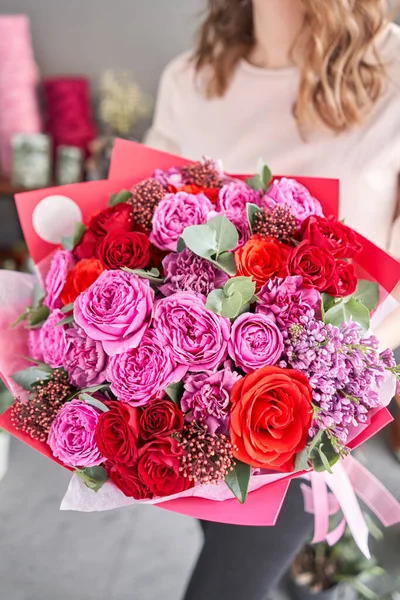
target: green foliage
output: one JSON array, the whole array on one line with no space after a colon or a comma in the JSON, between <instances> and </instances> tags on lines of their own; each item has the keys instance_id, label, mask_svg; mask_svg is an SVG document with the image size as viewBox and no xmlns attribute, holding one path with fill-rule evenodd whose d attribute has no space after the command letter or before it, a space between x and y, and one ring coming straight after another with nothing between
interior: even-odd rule
<instances>
[{"instance_id":1,"label":"green foliage","mask_svg":"<svg viewBox=\"0 0 400 600\"><path fill-rule=\"evenodd\" d=\"M251 235L253 232L253 228L254 218L256 214L261 213L262 213L262 209L255 204L251 203L247 203L246 206L247 219L248 221L250 233Z\"/></svg>"},{"instance_id":2,"label":"green foliage","mask_svg":"<svg viewBox=\"0 0 400 600\"><path fill-rule=\"evenodd\" d=\"M39 381L50 379L52 373L52 369L47 365L43 363L38 363L38 365L34 366L18 371L12 375L12 379L25 390L30 391L32 390L32 385L37 383Z\"/></svg>"},{"instance_id":3,"label":"green foliage","mask_svg":"<svg viewBox=\"0 0 400 600\"><path fill-rule=\"evenodd\" d=\"M64 250L73 250L80 241L81 240L86 228L85 228L84 224L80 222L76 222L74 226L74 232L69 236L64 236L61 240L62 246Z\"/></svg>"},{"instance_id":4,"label":"green foliage","mask_svg":"<svg viewBox=\"0 0 400 600\"><path fill-rule=\"evenodd\" d=\"M101 466L96 466L94 467L89 467L82 469L75 469L75 474L83 481L86 486L96 492L103 486L107 479L107 475L105 469Z\"/></svg>"},{"instance_id":5,"label":"green foliage","mask_svg":"<svg viewBox=\"0 0 400 600\"><path fill-rule=\"evenodd\" d=\"M123 267L122 270L126 272L134 274L141 278L148 279L151 284L157 285L162 284L164 280L160 275L160 271L155 268L150 269L150 271L146 271L142 269L130 269L127 267Z\"/></svg>"},{"instance_id":6,"label":"green foliage","mask_svg":"<svg viewBox=\"0 0 400 600\"><path fill-rule=\"evenodd\" d=\"M379 284L375 283L365 280L359 280L355 293L353 294L353 298L357 299L364 304L370 312L376 308L379 298Z\"/></svg>"},{"instance_id":7,"label":"green foliage","mask_svg":"<svg viewBox=\"0 0 400 600\"><path fill-rule=\"evenodd\" d=\"M112 194L110 196L108 204L109 207L113 207L117 205L117 204L124 203L128 202L132 197L132 192L129 191L125 189L118 193Z\"/></svg>"},{"instance_id":8,"label":"green foliage","mask_svg":"<svg viewBox=\"0 0 400 600\"><path fill-rule=\"evenodd\" d=\"M54 327L58 327L70 324L71 323L75 320L74 319L73 315L69 315L58 321L54 326Z\"/></svg>"},{"instance_id":9,"label":"green foliage","mask_svg":"<svg viewBox=\"0 0 400 600\"><path fill-rule=\"evenodd\" d=\"M225 478L225 482L228 487L232 492L240 503L243 504L247 497L251 473L251 467L248 465L237 460L233 470L227 474Z\"/></svg>"},{"instance_id":10,"label":"green foliage","mask_svg":"<svg viewBox=\"0 0 400 600\"><path fill-rule=\"evenodd\" d=\"M179 404L181 398L183 393L183 383L184 382L180 381L176 383L173 383L167 386L164 391L173 403L178 404Z\"/></svg>"},{"instance_id":11,"label":"green foliage","mask_svg":"<svg viewBox=\"0 0 400 600\"><path fill-rule=\"evenodd\" d=\"M17 320L10 327L14 327L23 321L27 320L27 328L32 329L39 328L46 320L49 316L50 312L47 306L43 305L43 301L45 294L43 290L39 285L35 284L33 288L31 306L27 307Z\"/></svg>"},{"instance_id":12,"label":"green foliage","mask_svg":"<svg viewBox=\"0 0 400 600\"><path fill-rule=\"evenodd\" d=\"M187 247L197 255L208 260L213 264L231 276L236 275L236 267L233 255L231 251L235 249L238 243L238 233L236 228L225 215L219 215L202 225L196 225L185 228L178 243L178 251L182 250L183 247Z\"/></svg>"},{"instance_id":13,"label":"green foliage","mask_svg":"<svg viewBox=\"0 0 400 600\"><path fill-rule=\"evenodd\" d=\"M84 392L79 394L79 399L92 406L102 411L103 412L107 412L110 410L109 409L104 403L90 395L90 394Z\"/></svg>"},{"instance_id":14,"label":"green foliage","mask_svg":"<svg viewBox=\"0 0 400 600\"><path fill-rule=\"evenodd\" d=\"M268 166L264 163L262 159L260 158L257 165L257 174L250 178L246 180L247 185L253 189L258 191L259 190L265 192L272 178L272 173Z\"/></svg>"},{"instance_id":15,"label":"green foliage","mask_svg":"<svg viewBox=\"0 0 400 600\"><path fill-rule=\"evenodd\" d=\"M308 458L313 469L318 472L329 471L327 472L332 473L331 467L335 465L340 460L341 456L335 449L327 433L320 430L311 443L308 449Z\"/></svg>"},{"instance_id":16,"label":"green foliage","mask_svg":"<svg viewBox=\"0 0 400 600\"><path fill-rule=\"evenodd\" d=\"M325 323L331 323L331 324L339 327L343 322L351 320L355 321L361 326L364 333L367 332L370 326L370 314L368 308L359 300L353 297L345 298L336 303L325 312L324 319Z\"/></svg>"},{"instance_id":17,"label":"green foliage","mask_svg":"<svg viewBox=\"0 0 400 600\"><path fill-rule=\"evenodd\" d=\"M207 298L206 307L216 313L226 318L233 319L249 309L255 293L255 284L251 278L239 276L228 280L223 287L212 291Z\"/></svg>"}]
</instances>

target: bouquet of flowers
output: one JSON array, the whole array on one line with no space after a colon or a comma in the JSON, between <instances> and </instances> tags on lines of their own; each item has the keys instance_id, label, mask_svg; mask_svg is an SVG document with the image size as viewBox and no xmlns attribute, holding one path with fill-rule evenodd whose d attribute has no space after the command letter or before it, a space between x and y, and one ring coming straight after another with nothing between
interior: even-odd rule
<instances>
[{"instance_id":1,"label":"bouquet of flowers","mask_svg":"<svg viewBox=\"0 0 400 600\"><path fill-rule=\"evenodd\" d=\"M1 370L17 399L0 424L75 473L68 502L81 510L105 508L135 501L147 501L189 514L233 522L274 523L291 477L332 472L355 447L390 420L385 407L393 394L398 370L391 350L381 350L370 328L370 314L400 279L397 264L337 219L337 182L274 177L261 161L254 177L227 176L218 162L207 158L195 164L128 143L138 160L130 162L125 155L125 142L116 149L112 169L123 169L116 180L76 185L19 195L18 205L25 234L44 286L41 290L22 274L1 306L1 323L4 343ZM12 329L8 329L10 314L26 295L31 299ZM216 505L230 506L223 519ZM150 165L136 166L151 152Z\"/></svg>"}]
</instances>

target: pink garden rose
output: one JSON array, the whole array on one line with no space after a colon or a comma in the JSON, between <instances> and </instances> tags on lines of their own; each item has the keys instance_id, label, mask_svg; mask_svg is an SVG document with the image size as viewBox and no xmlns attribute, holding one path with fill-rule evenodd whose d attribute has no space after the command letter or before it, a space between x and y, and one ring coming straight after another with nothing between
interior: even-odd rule
<instances>
[{"instance_id":1,"label":"pink garden rose","mask_svg":"<svg viewBox=\"0 0 400 600\"><path fill-rule=\"evenodd\" d=\"M40 349L43 357L43 361L51 367L56 368L61 367L63 364L66 347L66 326L56 326L66 316L60 310L56 309L49 316L40 330Z\"/></svg>"},{"instance_id":2,"label":"pink garden rose","mask_svg":"<svg viewBox=\"0 0 400 600\"><path fill-rule=\"evenodd\" d=\"M177 242L185 228L189 226L202 224L206 222L208 214L213 208L211 202L202 194L193 195L185 192L179 192L175 194L166 194L157 206L152 219L152 231L150 235L150 241L157 247L163 250L167 250L176 251Z\"/></svg>"},{"instance_id":3,"label":"pink garden rose","mask_svg":"<svg viewBox=\"0 0 400 600\"><path fill-rule=\"evenodd\" d=\"M212 433L226 433L228 426L230 402L229 404L230 393L235 384L242 376L232 370L233 365L231 361L226 361L222 369L216 372L210 372L190 374L184 379L184 392L181 401L181 408L185 414L185 420L190 422L194 420L204 423L208 426L208 430Z\"/></svg>"},{"instance_id":4,"label":"pink garden rose","mask_svg":"<svg viewBox=\"0 0 400 600\"><path fill-rule=\"evenodd\" d=\"M227 344L230 332L230 323L228 319L224 318L205 308L203 299L189 292L179 292L160 300L155 303L153 314L153 325L158 335L164 338L165 342L171 350L172 355L178 364L187 366L189 371L215 370L225 359L227 355Z\"/></svg>"},{"instance_id":5,"label":"pink garden rose","mask_svg":"<svg viewBox=\"0 0 400 600\"><path fill-rule=\"evenodd\" d=\"M108 375L108 379L111 383L111 390L121 402L126 402L134 406L144 405L152 398L171 383L179 381L185 373L186 368L178 367L171 354L168 344L153 331L149 330L143 337L138 347L130 349L111 358Z\"/></svg>"},{"instance_id":6,"label":"pink garden rose","mask_svg":"<svg viewBox=\"0 0 400 600\"><path fill-rule=\"evenodd\" d=\"M56 417L51 426L48 438L48 443L52 451L53 455L66 465L70 466L83 468L100 465L105 460L100 453L95 441L95 432L97 423L99 418L102 413L96 408L78 399L74 399L63 406Z\"/></svg>"},{"instance_id":7,"label":"pink garden rose","mask_svg":"<svg viewBox=\"0 0 400 600\"><path fill-rule=\"evenodd\" d=\"M245 182L240 181L236 181L225 184L220 190L217 205L217 210L222 213L229 212L234 212L242 214L246 219L246 204L248 203L259 204L260 200L260 196L258 192L249 187Z\"/></svg>"},{"instance_id":8,"label":"pink garden rose","mask_svg":"<svg viewBox=\"0 0 400 600\"><path fill-rule=\"evenodd\" d=\"M324 216L320 202L310 194L307 188L295 180L286 178L282 178L274 181L262 200L262 205L266 207L271 207L275 205L287 205L294 216L296 216L299 225L308 217L312 215Z\"/></svg>"},{"instance_id":9,"label":"pink garden rose","mask_svg":"<svg viewBox=\"0 0 400 600\"><path fill-rule=\"evenodd\" d=\"M83 329L76 327L66 329L66 347L63 365L68 374L72 384L81 389L103 383L106 379L106 372L108 364L108 357L103 348L101 342L93 340L87 336Z\"/></svg>"},{"instance_id":10,"label":"pink garden rose","mask_svg":"<svg viewBox=\"0 0 400 600\"><path fill-rule=\"evenodd\" d=\"M101 341L105 352L110 356L138 346L148 326L154 299L154 293L148 281L133 274L122 271L104 271L93 284L85 291L79 295L74 304L74 318L77 323L91 339Z\"/></svg>"},{"instance_id":11,"label":"pink garden rose","mask_svg":"<svg viewBox=\"0 0 400 600\"><path fill-rule=\"evenodd\" d=\"M228 349L230 356L234 359L236 366L242 369L246 374L266 366L273 366L280 358L284 348L283 339L282 335L275 322L264 315L260 314L244 313L238 317L232 325L231 338L229 342Z\"/></svg>"},{"instance_id":12,"label":"pink garden rose","mask_svg":"<svg viewBox=\"0 0 400 600\"><path fill-rule=\"evenodd\" d=\"M63 307L60 298L60 294L64 287L69 271L72 269L76 262L71 252L64 250L57 250L51 261L48 273L47 274L45 283L46 295L43 302L50 310Z\"/></svg>"},{"instance_id":13,"label":"pink garden rose","mask_svg":"<svg viewBox=\"0 0 400 600\"><path fill-rule=\"evenodd\" d=\"M301 316L312 310L316 312L318 317L321 303L321 297L318 291L313 288L305 288L301 285L303 281L301 276L289 276L284 279L280 278L275 278L268 281L257 294L257 301L256 312L264 314L269 318L276 321L277 325L281 330L286 329L293 323L298 323Z\"/></svg>"}]
</instances>

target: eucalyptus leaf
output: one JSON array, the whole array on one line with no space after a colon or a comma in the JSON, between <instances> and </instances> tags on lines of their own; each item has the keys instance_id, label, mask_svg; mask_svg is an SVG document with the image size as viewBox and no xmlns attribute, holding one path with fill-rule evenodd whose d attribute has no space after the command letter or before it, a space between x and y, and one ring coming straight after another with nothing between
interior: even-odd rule
<instances>
[{"instance_id":1,"label":"eucalyptus leaf","mask_svg":"<svg viewBox=\"0 0 400 600\"><path fill-rule=\"evenodd\" d=\"M168 385L164 390L167 395L171 400L174 403L178 405L183 393L183 383L184 382L180 381L179 382Z\"/></svg>"},{"instance_id":2,"label":"eucalyptus leaf","mask_svg":"<svg viewBox=\"0 0 400 600\"><path fill-rule=\"evenodd\" d=\"M239 461L237 461L232 471L229 472L225 478L225 482L228 487L242 505L246 501L247 496L251 473L251 467L248 465Z\"/></svg>"},{"instance_id":3,"label":"eucalyptus leaf","mask_svg":"<svg viewBox=\"0 0 400 600\"><path fill-rule=\"evenodd\" d=\"M256 214L261 213L262 213L262 209L258 206L255 204L251 203L247 203L246 206L246 210L248 223L249 225L250 233L253 234L253 228L254 218Z\"/></svg>"},{"instance_id":4,"label":"eucalyptus leaf","mask_svg":"<svg viewBox=\"0 0 400 600\"><path fill-rule=\"evenodd\" d=\"M365 280L359 280L357 286L356 290L353 295L353 297L363 303L367 307L370 312L376 308L379 298L379 284Z\"/></svg>"},{"instance_id":5,"label":"eucalyptus leaf","mask_svg":"<svg viewBox=\"0 0 400 600\"><path fill-rule=\"evenodd\" d=\"M331 472L331 467L337 463L340 459L340 455L335 450L326 432L318 432L322 435L318 435L318 443L309 448L309 459L314 470L318 472L326 471Z\"/></svg>"},{"instance_id":6,"label":"eucalyptus leaf","mask_svg":"<svg viewBox=\"0 0 400 600\"><path fill-rule=\"evenodd\" d=\"M107 384L100 384L82 389L83 390L79 390L68 398L67 400L69 401L83 393L87 393L91 394L101 390L109 389L110 385L111 384L105 383Z\"/></svg>"},{"instance_id":7,"label":"eucalyptus leaf","mask_svg":"<svg viewBox=\"0 0 400 600\"><path fill-rule=\"evenodd\" d=\"M67 325L73 322L74 320L74 319L73 315L68 315L55 324L54 327L57 327Z\"/></svg>"},{"instance_id":8,"label":"eucalyptus leaf","mask_svg":"<svg viewBox=\"0 0 400 600\"><path fill-rule=\"evenodd\" d=\"M178 240L177 245L177 251L178 253L185 249L186 247L186 245L181 236Z\"/></svg>"},{"instance_id":9,"label":"eucalyptus leaf","mask_svg":"<svg viewBox=\"0 0 400 600\"><path fill-rule=\"evenodd\" d=\"M233 319L237 317L240 313L241 308L244 303L242 295L238 292L234 292L233 294L225 298L222 308L221 315L226 318Z\"/></svg>"},{"instance_id":10,"label":"eucalyptus leaf","mask_svg":"<svg viewBox=\"0 0 400 600\"><path fill-rule=\"evenodd\" d=\"M80 393L79 395L79 399L103 412L107 412L110 410L109 409L104 403L97 399L87 393Z\"/></svg>"},{"instance_id":11,"label":"eucalyptus leaf","mask_svg":"<svg viewBox=\"0 0 400 600\"><path fill-rule=\"evenodd\" d=\"M24 389L28 391L32 389L32 384L45 380L50 379L52 371L50 367L42 363L40 367L38 366L28 367L13 374L11 377L14 381Z\"/></svg>"},{"instance_id":12,"label":"eucalyptus leaf","mask_svg":"<svg viewBox=\"0 0 400 600\"><path fill-rule=\"evenodd\" d=\"M28 324L29 328L34 328L39 326L43 324L47 319L50 313L49 307L42 305L37 308L30 310L28 316Z\"/></svg>"},{"instance_id":13,"label":"eucalyptus leaf","mask_svg":"<svg viewBox=\"0 0 400 600\"><path fill-rule=\"evenodd\" d=\"M233 295L235 292L239 292L242 296L243 300L243 303L249 303L254 296L256 290L256 286L254 281L249 277L242 276L238 276L230 279L225 283L224 287L224 291L227 296Z\"/></svg>"},{"instance_id":14,"label":"eucalyptus leaf","mask_svg":"<svg viewBox=\"0 0 400 600\"><path fill-rule=\"evenodd\" d=\"M257 172L265 186L268 186L272 178L272 173L270 169L264 162L262 158L261 157L258 161L257 166Z\"/></svg>"},{"instance_id":15,"label":"eucalyptus leaf","mask_svg":"<svg viewBox=\"0 0 400 600\"><path fill-rule=\"evenodd\" d=\"M83 223L77 221L74 226L74 232L69 236L63 236L61 240L62 246L65 250L73 250L80 241L86 229Z\"/></svg>"},{"instance_id":16,"label":"eucalyptus leaf","mask_svg":"<svg viewBox=\"0 0 400 600\"><path fill-rule=\"evenodd\" d=\"M338 299L331 296L325 293L322 293L321 296L324 314L338 302Z\"/></svg>"},{"instance_id":17,"label":"eucalyptus leaf","mask_svg":"<svg viewBox=\"0 0 400 600\"><path fill-rule=\"evenodd\" d=\"M261 177L257 174L250 178L246 179L246 184L251 188L256 191L265 191L266 187L264 182Z\"/></svg>"},{"instance_id":18,"label":"eucalyptus leaf","mask_svg":"<svg viewBox=\"0 0 400 600\"><path fill-rule=\"evenodd\" d=\"M65 313L63 314L73 311L74 307L74 303L73 302L63 306L60 310L60 312Z\"/></svg>"},{"instance_id":19,"label":"eucalyptus leaf","mask_svg":"<svg viewBox=\"0 0 400 600\"><path fill-rule=\"evenodd\" d=\"M352 320L358 323L361 327L364 333L368 332L370 325L370 316L368 308L363 303L356 299L351 297L348 301L344 300L336 304L325 313L325 323L329 323L336 326L340 326L344 322Z\"/></svg>"},{"instance_id":20,"label":"eucalyptus leaf","mask_svg":"<svg viewBox=\"0 0 400 600\"><path fill-rule=\"evenodd\" d=\"M75 473L83 482L86 486L96 492L103 486L107 479L107 475L104 467L100 466L96 466L94 467L89 467L82 469L75 469Z\"/></svg>"},{"instance_id":21,"label":"eucalyptus leaf","mask_svg":"<svg viewBox=\"0 0 400 600\"><path fill-rule=\"evenodd\" d=\"M217 242L217 234L216 230L211 228L206 225L195 225L184 228L181 237L188 248L198 256L208 259L216 254Z\"/></svg>"},{"instance_id":22,"label":"eucalyptus leaf","mask_svg":"<svg viewBox=\"0 0 400 600\"><path fill-rule=\"evenodd\" d=\"M308 449L307 446L304 450L296 454L295 459L294 468L295 472L307 470L309 467Z\"/></svg>"},{"instance_id":23,"label":"eucalyptus leaf","mask_svg":"<svg viewBox=\"0 0 400 600\"><path fill-rule=\"evenodd\" d=\"M125 189L115 194L111 194L109 200L108 205L109 207L113 207L121 203L125 203L132 198L132 192L129 191Z\"/></svg>"},{"instance_id":24,"label":"eucalyptus leaf","mask_svg":"<svg viewBox=\"0 0 400 600\"><path fill-rule=\"evenodd\" d=\"M217 314L221 315L221 314L226 296L223 289L215 289L208 294L206 302L205 307L210 310Z\"/></svg>"},{"instance_id":25,"label":"eucalyptus leaf","mask_svg":"<svg viewBox=\"0 0 400 600\"><path fill-rule=\"evenodd\" d=\"M215 254L216 252L216 260L218 260L219 255L224 252L235 249L238 244L238 231L231 221L224 215L219 215L207 221L205 225L213 231L215 231L216 237Z\"/></svg>"},{"instance_id":26,"label":"eucalyptus leaf","mask_svg":"<svg viewBox=\"0 0 400 600\"><path fill-rule=\"evenodd\" d=\"M218 260L209 259L212 263L230 276L233 277L237 274L237 269L235 261L234 254L230 252L225 252L219 255Z\"/></svg>"},{"instance_id":27,"label":"eucalyptus leaf","mask_svg":"<svg viewBox=\"0 0 400 600\"><path fill-rule=\"evenodd\" d=\"M122 267L123 271L134 274L141 278L147 279L152 283L156 285L162 284L164 280L160 275L159 269L152 268L149 272L141 269L130 269L127 267Z\"/></svg>"}]
</instances>

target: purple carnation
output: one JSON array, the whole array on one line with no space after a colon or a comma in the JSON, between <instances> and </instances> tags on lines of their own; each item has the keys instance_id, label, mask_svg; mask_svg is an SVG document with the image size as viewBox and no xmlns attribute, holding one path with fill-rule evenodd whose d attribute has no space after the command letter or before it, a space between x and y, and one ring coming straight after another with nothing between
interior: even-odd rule
<instances>
[{"instance_id":1,"label":"purple carnation","mask_svg":"<svg viewBox=\"0 0 400 600\"><path fill-rule=\"evenodd\" d=\"M28 335L28 348L29 356L35 360L39 361L43 361L43 354L41 348L40 335L41 337L41 329L30 329Z\"/></svg>"},{"instance_id":2,"label":"purple carnation","mask_svg":"<svg viewBox=\"0 0 400 600\"><path fill-rule=\"evenodd\" d=\"M75 264L74 257L70 251L62 250L58 250L54 255L51 261L48 273L47 274L45 283L46 295L43 302L50 310L61 308L62 304L60 299L60 295L65 284L69 272Z\"/></svg>"},{"instance_id":3,"label":"purple carnation","mask_svg":"<svg viewBox=\"0 0 400 600\"><path fill-rule=\"evenodd\" d=\"M121 271L110 270L103 272L89 288L78 296L74 304L74 319L90 338L102 342L105 352L111 356L132 347L137 347L148 326L154 299L154 293L148 281L140 278L136 275Z\"/></svg>"},{"instance_id":4,"label":"purple carnation","mask_svg":"<svg viewBox=\"0 0 400 600\"><path fill-rule=\"evenodd\" d=\"M300 317L312 310L319 316L321 301L321 297L318 291L312 288L302 288L302 276L289 276L284 279L278 278L270 280L264 285L258 293L256 312L261 313L275 320L278 325L281 329L285 329L294 323L298 322Z\"/></svg>"},{"instance_id":5,"label":"purple carnation","mask_svg":"<svg viewBox=\"0 0 400 600\"><path fill-rule=\"evenodd\" d=\"M165 296L167 296L179 291L191 291L200 296L205 297L213 290L224 285L229 276L205 259L198 256L187 248L178 253L171 253L164 258L162 263L165 275L164 284L158 288Z\"/></svg>"},{"instance_id":6,"label":"purple carnation","mask_svg":"<svg viewBox=\"0 0 400 600\"><path fill-rule=\"evenodd\" d=\"M246 203L260 204L260 196L258 192L252 189L245 183L241 181L236 181L228 183L222 187L219 193L217 205L217 210L220 212L236 212L246 216Z\"/></svg>"},{"instance_id":7,"label":"purple carnation","mask_svg":"<svg viewBox=\"0 0 400 600\"><path fill-rule=\"evenodd\" d=\"M76 327L66 329L66 347L63 366L66 370L73 385L81 389L103 383L107 379L106 372L108 361L108 357L104 351L101 342L93 340L86 335L82 328Z\"/></svg>"},{"instance_id":8,"label":"purple carnation","mask_svg":"<svg viewBox=\"0 0 400 600\"><path fill-rule=\"evenodd\" d=\"M184 229L189 226L202 224L206 222L209 213L213 208L211 202L201 193L195 195L184 192L179 192L175 194L166 194L157 206L152 219L152 231L150 235L150 241L157 247L163 250L167 250L176 251L178 241Z\"/></svg>"},{"instance_id":9,"label":"purple carnation","mask_svg":"<svg viewBox=\"0 0 400 600\"><path fill-rule=\"evenodd\" d=\"M78 399L75 399L65 404L61 409L51 426L48 438L48 443L55 457L68 466L79 467L84 468L99 465L106 460L100 453L95 441L95 432L97 423L101 413L98 409Z\"/></svg>"},{"instance_id":10,"label":"purple carnation","mask_svg":"<svg viewBox=\"0 0 400 600\"><path fill-rule=\"evenodd\" d=\"M305 186L293 179L282 178L274 181L262 200L262 206L270 208L276 205L287 205L300 225L308 216L313 215L324 216L321 204L317 199L313 197Z\"/></svg>"},{"instance_id":11,"label":"purple carnation","mask_svg":"<svg viewBox=\"0 0 400 600\"><path fill-rule=\"evenodd\" d=\"M205 308L203 300L191 292L179 292L155 302L153 314L153 325L158 335L162 336L170 349L173 356L177 363L187 366L189 371L203 371L216 369L223 363L227 356L227 345L230 334L230 323L228 319L224 318Z\"/></svg>"},{"instance_id":12,"label":"purple carnation","mask_svg":"<svg viewBox=\"0 0 400 600\"><path fill-rule=\"evenodd\" d=\"M195 375L188 375L184 382L184 392L181 401L181 410L186 413L185 418L189 422L193 420L204 422L208 426L210 433L225 433L228 427L229 413L229 403L230 395L235 383L242 377L232 369L232 362L228 360L220 371L200 373Z\"/></svg>"},{"instance_id":13,"label":"purple carnation","mask_svg":"<svg viewBox=\"0 0 400 600\"><path fill-rule=\"evenodd\" d=\"M179 381L188 369L177 366L170 351L168 344L153 331L147 331L138 347L113 357L110 362L108 378L111 383L111 389L121 402L126 402L134 406L144 405L153 397L170 384Z\"/></svg>"},{"instance_id":14,"label":"purple carnation","mask_svg":"<svg viewBox=\"0 0 400 600\"><path fill-rule=\"evenodd\" d=\"M231 337L228 346L229 355L234 359L236 366L242 369L247 373L251 372L268 365L274 365L281 357L284 347L282 334L274 321L262 314L244 313L235 320L232 326Z\"/></svg>"},{"instance_id":15,"label":"purple carnation","mask_svg":"<svg viewBox=\"0 0 400 600\"><path fill-rule=\"evenodd\" d=\"M40 330L40 347L43 357L43 361L51 367L56 368L63 366L66 347L66 327L63 325L59 326L57 325L65 316L60 310L56 309L49 316Z\"/></svg>"}]
</instances>

